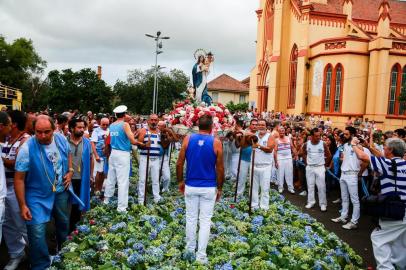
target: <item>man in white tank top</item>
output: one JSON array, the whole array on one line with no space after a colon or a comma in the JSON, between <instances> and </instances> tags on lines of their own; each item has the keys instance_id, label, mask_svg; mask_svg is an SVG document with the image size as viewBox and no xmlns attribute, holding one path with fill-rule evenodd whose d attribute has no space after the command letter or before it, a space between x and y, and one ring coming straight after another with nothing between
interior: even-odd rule
<instances>
[{"instance_id":1,"label":"man in white tank top","mask_svg":"<svg viewBox=\"0 0 406 270\"><path fill-rule=\"evenodd\" d=\"M256 210L259 206L261 209L268 210L269 208L269 200L270 178L271 171L272 165L272 153L275 143L271 135L267 132L266 127L266 120L258 120L258 131L257 135L258 139L258 143L254 144L253 148L256 153L254 164L254 171L252 193L252 208ZM259 198L259 188L261 190L260 199Z\"/></svg>"},{"instance_id":2,"label":"man in white tank top","mask_svg":"<svg viewBox=\"0 0 406 270\"><path fill-rule=\"evenodd\" d=\"M344 132L345 141L343 151L340 155L340 159L342 159L341 174L340 183L341 193L342 207L341 216L331 220L336 223L341 223L346 224L341 227L350 230L355 229L359 226L357 224L360 217L360 205L358 193L358 174L361 168L361 161L359 160L350 143L352 139L356 133L356 129L353 127L347 127ZM347 220L349 213L349 209L350 199L353 205L353 211L351 220L347 224ZM357 146L362 150L364 149L360 146Z\"/></svg>"},{"instance_id":3,"label":"man in white tank top","mask_svg":"<svg viewBox=\"0 0 406 270\"><path fill-rule=\"evenodd\" d=\"M272 152L272 164L271 177L271 183L276 184L277 186L278 182L278 175L276 167L275 168L274 152ZM272 129L271 134L273 138L275 142L279 137L278 128L279 130L279 125L277 125Z\"/></svg>"},{"instance_id":4,"label":"man in white tank top","mask_svg":"<svg viewBox=\"0 0 406 270\"><path fill-rule=\"evenodd\" d=\"M280 126L279 131L279 137L276 141L275 148L274 152L275 166L278 171L278 189L279 193L283 193L285 178L288 188L288 189L291 194L295 194L293 183L293 164L292 153L296 160L297 158L297 154L295 149L289 137L285 136L285 128L282 126Z\"/></svg>"},{"instance_id":5,"label":"man in white tank top","mask_svg":"<svg viewBox=\"0 0 406 270\"><path fill-rule=\"evenodd\" d=\"M310 131L311 139L304 144L302 149L303 153L303 158L306 163L306 174L308 193L308 199L307 203L305 207L308 209L313 208L316 202L315 197L315 186L317 186L319 201L319 205L322 212L327 210L326 188L325 177L325 164L328 164L331 159L331 154L326 144L321 140L321 136L320 132L316 127Z\"/></svg>"}]
</instances>

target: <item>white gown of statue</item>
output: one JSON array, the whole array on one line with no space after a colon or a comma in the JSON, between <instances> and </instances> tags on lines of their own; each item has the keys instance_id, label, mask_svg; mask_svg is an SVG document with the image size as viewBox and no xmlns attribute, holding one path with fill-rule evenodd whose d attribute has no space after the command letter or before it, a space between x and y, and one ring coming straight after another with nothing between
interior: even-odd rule
<instances>
[{"instance_id":1,"label":"white gown of statue","mask_svg":"<svg viewBox=\"0 0 406 270\"><path fill-rule=\"evenodd\" d=\"M206 66L202 65L198 67L198 72L202 74L202 81L200 85L196 88L196 99L199 103L202 102L202 96L203 92L207 85L208 70L201 70L205 68L205 67Z\"/></svg>"}]
</instances>

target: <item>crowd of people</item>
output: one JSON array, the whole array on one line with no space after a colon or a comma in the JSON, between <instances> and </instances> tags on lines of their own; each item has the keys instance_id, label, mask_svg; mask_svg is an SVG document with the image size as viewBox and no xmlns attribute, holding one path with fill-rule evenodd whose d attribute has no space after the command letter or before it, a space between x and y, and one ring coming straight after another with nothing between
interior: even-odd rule
<instances>
[{"instance_id":1,"label":"crowd of people","mask_svg":"<svg viewBox=\"0 0 406 270\"><path fill-rule=\"evenodd\" d=\"M148 178L152 186L153 203L158 204L169 190L177 188L185 195L186 211L186 251L196 253L196 259L202 263L207 263L206 247L209 240L211 220L216 200L221 200L223 181L229 181L236 186L236 199L251 197L250 207L253 211L270 209L269 194L272 184L279 193L287 192L307 197L306 209L315 208L317 201L321 212L328 210L328 193L341 194L330 203L341 203L340 216L331 220L347 230L357 229L361 213L361 198L373 193L388 194L399 194L402 201L406 204L406 143L406 129L399 129L385 132L379 131L373 121L349 118L344 129L335 128L331 120L312 115L306 119L304 115L295 116L274 112L247 111L234 113L234 124L225 137L220 138L212 133L213 119L208 115L201 116L198 122L199 133L181 137L174 132L165 115L131 116L127 113L127 106L117 106L112 115L70 112L52 115L17 111L0 112L0 138L3 162L0 162L0 243L2 234L8 250L10 260L4 269L16 269L21 262L27 258L25 251L28 246L31 269L46 269L52 262L48 252L46 228L49 221L54 220L58 251L69 234L74 231L83 213L90 210L90 194L102 198L104 204L109 204L116 191L118 199L117 209L118 213L126 213L128 206L129 181L133 162L138 165L138 204L145 204ZM406 218L397 221L380 219L378 227L373 231L371 238L378 269L406 268ZM176 166L177 186L171 179L170 163L174 150L179 152ZM376 189L376 182L380 183L380 191ZM350 203L353 211L350 217ZM199 221L198 238L196 230Z\"/></svg>"}]
</instances>

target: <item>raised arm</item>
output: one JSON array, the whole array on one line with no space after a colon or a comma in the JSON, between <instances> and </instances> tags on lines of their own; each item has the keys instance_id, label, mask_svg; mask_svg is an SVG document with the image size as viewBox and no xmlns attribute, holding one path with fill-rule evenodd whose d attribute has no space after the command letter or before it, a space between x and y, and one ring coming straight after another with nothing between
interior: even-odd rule
<instances>
[{"instance_id":1,"label":"raised arm","mask_svg":"<svg viewBox=\"0 0 406 270\"><path fill-rule=\"evenodd\" d=\"M134 134L131 130L131 128L129 124L125 122L123 126L124 128L124 130L127 136L131 143L131 144L136 145L138 145L137 139L136 141L135 138Z\"/></svg>"}]
</instances>

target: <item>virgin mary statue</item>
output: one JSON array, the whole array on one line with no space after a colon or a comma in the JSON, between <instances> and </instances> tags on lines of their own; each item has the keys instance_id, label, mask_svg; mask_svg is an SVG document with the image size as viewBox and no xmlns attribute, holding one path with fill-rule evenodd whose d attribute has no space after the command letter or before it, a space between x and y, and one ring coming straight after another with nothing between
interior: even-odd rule
<instances>
[{"instance_id":1,"label":"virgin mary statue","mask_svg":"<svg viewBox=\"0 0 406 270\"><path fill-rule=\"evenodd\" d=\"M203 102L210 106L212 102L212 98L208 95L207 79L209 72L209 68L212 61L212 55L210 52L207 56L204 54L199 54L197 57L197 62L194 66L192 71L193 85L195 92L195 98L199 103Z\"/></svg>"}]
</instances>

